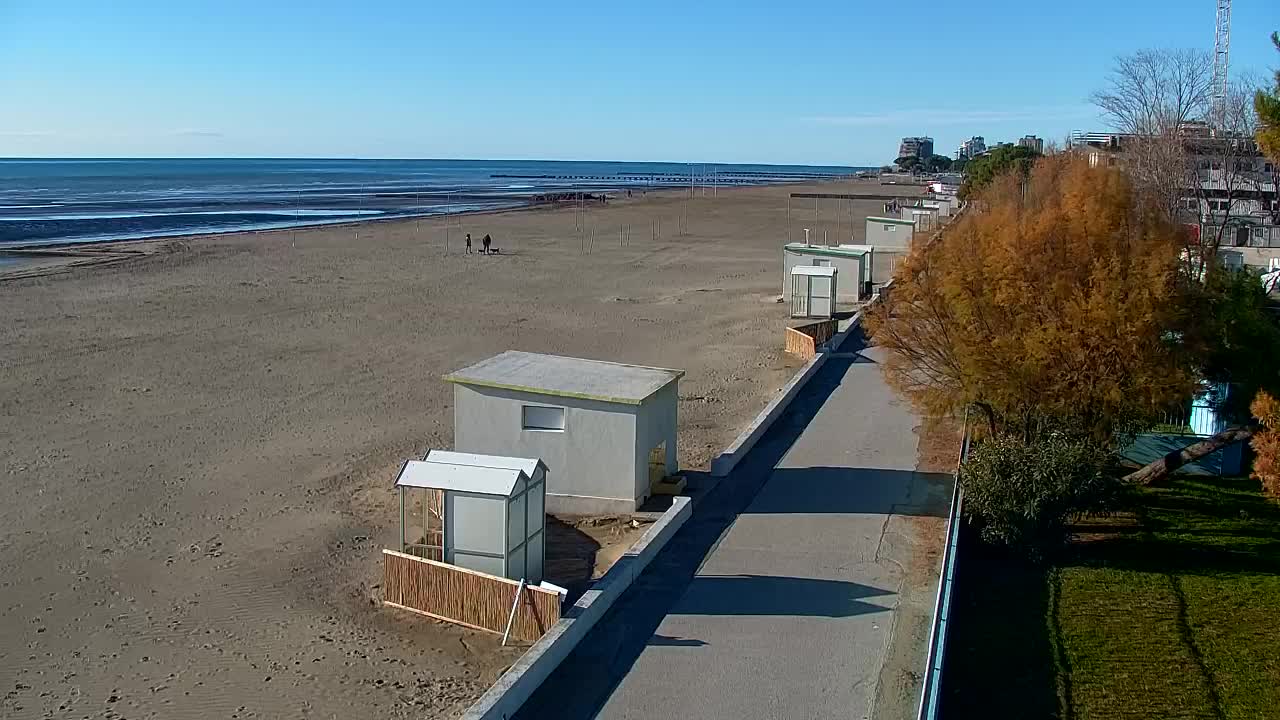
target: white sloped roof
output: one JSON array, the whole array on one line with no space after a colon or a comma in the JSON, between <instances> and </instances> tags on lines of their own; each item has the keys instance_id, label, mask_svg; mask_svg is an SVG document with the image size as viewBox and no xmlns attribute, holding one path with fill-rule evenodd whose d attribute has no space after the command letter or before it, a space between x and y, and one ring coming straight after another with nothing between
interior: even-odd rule
<instances>
[{"instance_id":1,"label":"white sloped roof","mask_svg":"<svg viewBox=\"0 0 1280 720\"><path fill-rule=\"evenodd\" d=\"M833 266L809 266L799 265L792 268L790 275L826 276L831 278L837 274L837 269Z\"/></svg>"},{"instance_id":2,"label":"white sloped roof","mask_svg":"<svg viewBox=\"0 0 1280 720\"><path fill-rule=\"evenodd\" d=\"M444 381L468 385L483 386L553 396L589 399L606 402L636 405L683 375L683 371L516 351L507 351L445 376Z\"/></svg>"},{"instance_id":3,"label":"white sloped roof","mask_svg":"<svg viewBox=\"0 0 1280 720\"><path fill-rule=\"evenodd\" d=\"M431 450L423 460L406 462L395 482L396 487L415 487L507 496L512 494L521 477L531 478L542 463L536 459L510 457Z\"/></svg>"}]
</instances>

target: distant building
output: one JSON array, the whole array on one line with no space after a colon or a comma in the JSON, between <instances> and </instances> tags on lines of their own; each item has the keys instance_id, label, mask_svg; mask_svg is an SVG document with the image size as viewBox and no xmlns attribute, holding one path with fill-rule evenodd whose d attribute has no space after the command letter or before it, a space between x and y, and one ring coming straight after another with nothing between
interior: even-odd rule
<instances>
[{"instance_id":1,"label":"distant building","mask_svg":"<svg viewBox=\"0 0 1280 720\"><path fill-rule=\"evenodd\" d=\"M1070 145L1077 147L1085 145L1112 145L1118 142L1118 138L1123 137L1122 133L1089 132L1077 131L1072 131L1070 138Z\"/></svg>"},{"instance_id":2,"label":"distant building","mask_svg":"<svg viewBox=\"0 0 1280 720\"><path fill-rule=\"evenodd\" d=\"M1017 141L1018 146L1030 148L1030 149L1039 154L1043 154L1044 140L1033 135L1027 135Z\"/></svg>"},{"instance_id":3,"label":"distant building","mask_svg":"<svg viewBox=\"0 0 1280 720\"><path fill-rule=\"evenodd\" d=\"M1192 121L1183 124L1179 131L1192 166L1187 167L1180 205L1181 219L1202 237L1221 237L1221 246L1239 248L1244 264L1264 269L1272 257L1280 257L1280 194L1276 185L1280 167L1262 155L1251 137L1214 137L1204 122ZM1072 132L1069 150L1084 156L1092 167L1125 167L1133 149L1142 147L1142 137L1123 133Z\"/></svg>"},{"instance_id":4,"label":"distant building","mask_svg":"<svg viewBox=\"0 0 1280 720\"><path fill-rule=\"evenodd\" d=\"M904 137L901 142L898 157L915 157L923 159L930 157L934 154L934 141L932 137Z\"/></svg>"},{"instance_id":5,"label":"distant building","mask_svg":"<svg viewBox=\"0 0 1280 720\"><path fill-rule=\"evenodd\" d=\"M974 136L963 142L959 147L956 154L958 159L971 159L986 151L985 139L981 136Z\"/></svg>"}]
</instances>

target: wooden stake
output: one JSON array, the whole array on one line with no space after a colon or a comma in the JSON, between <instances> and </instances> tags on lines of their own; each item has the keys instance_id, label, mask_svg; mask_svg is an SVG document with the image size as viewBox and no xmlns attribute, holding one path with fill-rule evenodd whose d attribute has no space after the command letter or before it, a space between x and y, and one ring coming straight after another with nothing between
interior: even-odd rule
<instances>
[{"instance_id":1,"label":"wooden stake","mask_svg":"<svg viewBox=\"0 0 1280 720\"><path fill-rule=\"evenodd\" d=\"M505 646L508 640L517 609L518 609L520 599L526 584L525 580L522 578L516 592L512 607L505 630L503 635L502 646Z\"/></svg>"}]
</instances>

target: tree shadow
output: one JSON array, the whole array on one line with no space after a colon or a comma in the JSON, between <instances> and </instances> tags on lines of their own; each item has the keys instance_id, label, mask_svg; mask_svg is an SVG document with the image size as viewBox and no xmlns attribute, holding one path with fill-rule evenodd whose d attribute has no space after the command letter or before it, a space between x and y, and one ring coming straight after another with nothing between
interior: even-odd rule
<instances>
[{"instance_id":1,"label":"tree shadow","mask_svg":"<svg viewBox=\"0 0 1280 720\"><path fill-rule=\"evenodd\" d=\"M1069 703L1070 687L1058 687L1062 659L1055 647L1057 633L1056 622L1052 622L1054 595L1048 568L988 547L969 526L962 530L960 557L964 567L955 580L942 680L940 716L959 720L997 718L1012 720L1037 720L1061 717L1060 702Z\"/></svg>"},{"instance_id":2,"label":"tree shadow","mask_svg":"<svg viewBox=\"0 0 1280 720\"><path fill-rule=\"evenodd\" d=\"M1243 573L1280 574L1280 541L1255 542L1244 546L1230 546L1174 537L1153 538L1145 535L1131 535L1109 539L1103 539L1071 546L1065 551L1059 564L1063 566L1104 567L1145 573L1205 576L1209 577Z\"/></svg>"},{"instance_id":3,"label":"tree shadow","mask_svg":"<svg viewBox=\"0 0 1280 720\"><path fill-rule=\"evenodd\" d=\"M1072 544L1065 550L1062 564L1111 567L1149 573L1207 576L1241 573L1280 574L1280 508L1259 495L1257 482L1245 479L1221 479L1181 478L1150 494L1148 504L1141 511L1141 532L1116 535L1087 543Z\"/></svg>"},{"instance_id":4,"label":"tree shadow","mask_svg":"<svg viewBox=\"0 0 1280 720\"><path fill-rule=\"evenodd\" d=\"M806 468L778 468L773 471L771 481L757 496L745 512L753 514L815 514L892 513L921 516L944 517L948 514L953 478L950 474L887 469L832 467L819 466Z\"/></svg>"},{"instance_id":5,"label":"tree shadow","mask_svg":"<svg viewBox=\"0 0 1280 720\"><path fill-rule=\"evenodd\" d=\"M670 613L678 615L752 616L797 616L841 618L889 610L885 607L866 602L861 599L894 596L892 592L852 582L811 578L749 575L734 575L714 576L700 575L694 578L687 591Z\"/></svg>"},{"instance_id":6,"label":"tree shadow","mask_svg":"<svg viewBox=\"0 0 1280 720\"><path fill-rule=\"evenodd\" d=\"M705 641L688 638L679 638L667 636L659 634L654 634L648 642L648 646L675 647L701 647L709 645Z\"/></svg>"}]
</instances>

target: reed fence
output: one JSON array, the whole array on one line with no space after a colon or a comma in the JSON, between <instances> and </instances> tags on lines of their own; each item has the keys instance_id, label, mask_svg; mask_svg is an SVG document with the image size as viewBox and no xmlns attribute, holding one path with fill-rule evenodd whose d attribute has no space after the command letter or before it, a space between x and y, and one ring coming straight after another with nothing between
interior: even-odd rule
<instances>
[{"instance_id":1,"label":"reed fence","mask_svg":"<svg viewBox=\"0 0 1280 720\"><path fill-rule=\"evenodd\" d=\"M383 604L477 629L502 634L506 628L520 583L515 581L395 551L384 549ZM521 593L511 631L511 638L532 643L560 619L561 597L558 593L526 585Z\"/></svg>"},{"instance_id":2,"label":"reed fence","mask_svg":"<svg viewBox=\"0 0 1280 720\"><path fill-rule=\"evenodd\" d=\"M826 320L798 326L785 328L785 352L799 356L803 359L811 359L816 355L817 349L831 339L838 329L836 320Z\"/></svg>"}]
</instances>

